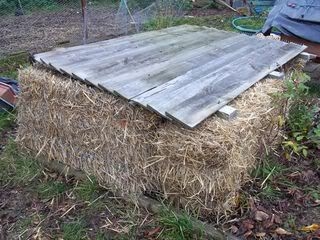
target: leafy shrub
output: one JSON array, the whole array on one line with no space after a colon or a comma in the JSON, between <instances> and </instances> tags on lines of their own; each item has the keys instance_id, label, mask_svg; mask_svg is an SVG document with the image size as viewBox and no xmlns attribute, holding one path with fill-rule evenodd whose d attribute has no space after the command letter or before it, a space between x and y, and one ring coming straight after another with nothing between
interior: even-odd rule
<instances>
[{"instance_id":1,"label":"leafy shrub","mask_svg":"<svg viewBox=\"0 0 320 240\"><path fill-rule=\"evenodd\" d=\"M286 79L286 88L282 96L287 102L286 131L285 141L283 143L287 157L289 160L292 154L301 155L305 157L308 155L308 149L320 148L320 129L319 108L317 107L317 103L309 94L309 88L305 84L309 81L309 77L304 73L295 71L287 81Z\"/></svg>"}]
</instances>

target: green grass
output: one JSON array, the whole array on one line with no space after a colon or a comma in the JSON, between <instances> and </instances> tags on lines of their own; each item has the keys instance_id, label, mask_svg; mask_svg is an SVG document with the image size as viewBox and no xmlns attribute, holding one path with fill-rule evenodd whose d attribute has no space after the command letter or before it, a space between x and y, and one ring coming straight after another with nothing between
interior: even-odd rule
<instances>
[{"instance_id":1,"label":"green grass","mask_svg":"<svg viewBox=\"0 0 320 240\"><path fill-rule=\"evenodd\" d=\"M13 126L15 121L16 115L14 112L10 112L2 111L4 112L0 112L0 134L1 132L1 131L5 130Z\"/></svg>"},{"instance_id":2,"label":"green grass","mask_svg":"<svg viewBox=\"0 0 320 240\"><path fill-rule=\"evenodd\" d=\"M69 190L69 186L63 182L56 180L51 180L40 183L39 186L38 184L37 191L38 193L40 198L45 199L51 199L60 195L64 193L68 190Z\"/></svg>"},{"instance_id":3,"label":"green grass","mask_svg":"<svg viewBox=\"0 0 320 240\"><path fill-rule=\"evenodd\" d=\"M8 144L6 145L5 150L1 155L0 168L0 184L7 184L9 183L14 186L27 186L38 177L42 174L41 172L43 168L39 164L38 162L31 158L25 155L20 153L16 145L13 140L10 140Z\"/></svg>"},{"instance_id":4,"label":"green grass","mask_svg":"<svg viewBox=\"0 0 320 240\"><path fill-rule=\"evenodd\" d=\"M312 164L315 168L316 170L320 170L320 159L317 158L313 160Z\"/></svg>"},{"instance_id":5,"label":"green grass","mask_svg":"<svg viewBox=\"0 0 320 240\"><path fill-rule=\"evenodd\" d=\"M262 161L261 162L253 171L252 173L252 177L256 179L259 183L261 190L257 195L262 198L264 198L270 200L274 200L279 199L282 195L283 194L280 189L277 188L277 183L282 182L282 183L286 181L287 180L282 178L282 177L287 170L287 168L283 165L279 163L276 159L272 159L271 157L268 157Z\"/></svg>"},{"instance_id":6,"label":"green grass","mask_svg":"<svg viewBox=\"0 0 320 240\"><path fill-rule=\"evenodd\" d=\"M76 220L78 221L67 223L63 223L61 227L62 231L62 235L64 240L76 240L87 239L86 236L85 224L84 224L82 220Z\"/></svg>"},{"instance_id":7,"label":"green grass","mask_svg":"<svg viewBox=\"0 0 320 240\"><path fill-rule=\"evenodd\" d=\"M29 57L28 53L24 52L19 53L15 54L6 57L4 58L0 58L0 76L15 79L19 78L18 77L18 70L21 66L22 67L29 65Z\"/></svg>"},{"instance_id":8,"label":"green grass","mask_svg":"<svg viewBox=\"0 0 320 240\"><path fill-rule=\"evenodd\" d=\"M272 201L279 199L283 196L283 195L280 190L276 188L272 185L267 184L261 191L256 195L263 199L266 199Z\"/></svg>"},{"instance_id":9,"label":"green grass","mask_svg":"<svg viewBox=\"0 0 320 240\"><path fill-rule=\"evenodd\" d=\"M270 157L268 157L262 161L260 163L253 171L252 174L253 177L258 178L263 181L264 180L267 178L267 181L271 181L275 178L282 175L287 169L287 167L278 162L277 159L273 159L270 155Z\"/></svg>"},{"instance_id":10,"label":"green grass","mask_svg":"<svg viewBox=\"0 0 320 240\"><path fill-rule=\"evenodd\" d=\"M79 198L84 201L93 201L97 198L98 198L101 192L101 188L98 183L95 177L91 176L88 176L86 180L79 183L78 186L74 189L75 195Z\"/></svg>"},{"instance_id":11,"label":"green grass","mask_svg":"<svg viewBox=\"0 0 320 240\"><path fill-rule=\"evenodd\" d=\"M284 227L287 229L291 229L296 230L297 226L296 228L296 223L297 219L296 216L294 216L290 214L289 215L284 223Z\"/></svg>"},{"instance_id":12,"label":"green grass","mask_svg":"<svg viewBox=\"0 0 320 240\"><path fill-rule=\"evenodd\" d=\"M156 30L168 27L181 25L185 24L212 27L223 30L230 31L237 31L232 27L231 23L232 19L231 17L220 16L214 15L216 16L198 17L185 17L181 18L169 17L159 17L152 20L148 22L144 25L144 29L148 31L152 30Z\"/></svg>"},{"instance_id":13,"label":"green grass","mask_svg":"<svg viewBox=\"0 0 320 240\"><path fill-rule=\"evenodd\" d=\"M320 83L318 82L312 81L307 82L306 84L309 88L309 95L317 97L320 97Z\"/></svg>"},{"instance_id":14,"label":"green grass","mask_svg":"<svg viewBox=\"0 0 320 240\"><path fill-rule=\"evenodd\" d=\"M160 238L166 240L174 240L203 239L204 232L202 226L194 219L189 215L185 213L177 214L165 207L159 215L158 220L159 224L165 229L160 233Z\"/></svg>"}]
</instances>

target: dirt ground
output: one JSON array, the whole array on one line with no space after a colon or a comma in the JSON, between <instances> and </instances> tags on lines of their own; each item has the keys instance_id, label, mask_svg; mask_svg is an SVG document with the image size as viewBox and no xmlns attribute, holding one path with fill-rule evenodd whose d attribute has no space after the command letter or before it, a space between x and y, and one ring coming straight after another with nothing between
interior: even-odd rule
<instances>
[{"instance_id":1,"label":"dirt ground","mask_svg":"<svg viewBox=\"0 0 320 240\"><path fill-rule=\"evenodd\" d=\"M81 10L77 8L67 8L49 12L35 12L29 15L16 16L12 15L2 16L0 20L0 57L10 54L16 53L20 51L26 51L32 53L42 52L53 48L57 46L62 46L78 45L82 43L82 19ZM124 33L124 29L116 23L117 6L104 6L102 7L89 7L88 12L88 20L89 38L88 42L103 40L112 38ZM204 9L198 8L184 13L188 16L200 17L215 16L232 16L232 11L225 9Z\"/></svg>"},{"instance_id":2,"label":"dirt ground","mask_svg":"<svg viewBox=\"0 0 320 240\"><path fill-rule=\"evenodd\" d=\"M32 53L48 50L62 43L80 44L82 41L82 25L80 9L73 9L69 8L53 12L46 12L32 13L31 15L15 16L2 16L0 20L0 56L15 53L19 51L28 51ZM115 35L115 27L114 20L116 12L116 9L110 7L108 8L90 9L88 16L89 39L107 39Z\"/></svg>"}]
</instances>

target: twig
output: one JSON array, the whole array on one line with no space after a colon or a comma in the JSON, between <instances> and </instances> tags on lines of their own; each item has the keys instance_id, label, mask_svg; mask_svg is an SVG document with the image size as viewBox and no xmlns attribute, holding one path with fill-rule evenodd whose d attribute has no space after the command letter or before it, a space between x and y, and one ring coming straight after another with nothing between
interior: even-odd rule
<instances>
[{"instance_id":1,"label":"twig","mask_svg":"<svg viewBox=\"0 0 320 240\"><path fill-rule=\"evenodd\" d=\"M234 11L240 14L241 15L243 14L241 13L237 10L229 5L225 2L221 0L215 0L216 2L221 4L225 6L233 11Z\"/></svg>"}]
</instances>

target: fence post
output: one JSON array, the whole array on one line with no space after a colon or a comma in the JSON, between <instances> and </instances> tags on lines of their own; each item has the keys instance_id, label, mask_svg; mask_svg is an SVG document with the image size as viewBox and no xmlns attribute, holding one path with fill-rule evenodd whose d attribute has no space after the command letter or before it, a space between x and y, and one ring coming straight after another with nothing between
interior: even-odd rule
<instances>
[{"instance_id":1,"label":"fence post","mask_svg":"<svg viewBox=\"0 0 320 240\"><path fill-rule=\"evenodd\" d=\"M87 7L87 0L81 0L82 14L82 20L83 36L83 44L86 44L87 43L88 35L88 24Z\"/></svg>"}]
</instances>

